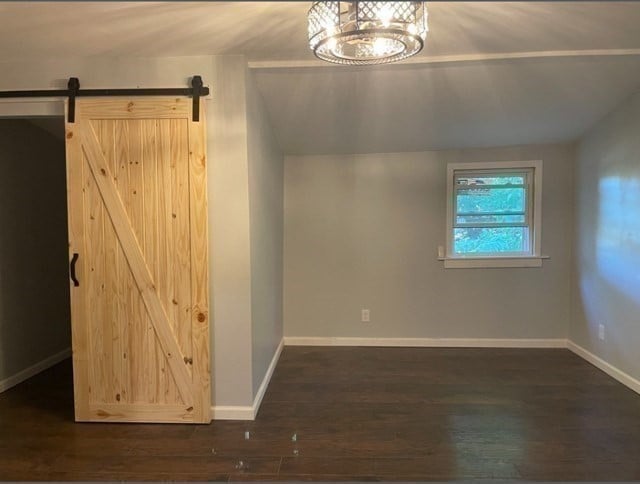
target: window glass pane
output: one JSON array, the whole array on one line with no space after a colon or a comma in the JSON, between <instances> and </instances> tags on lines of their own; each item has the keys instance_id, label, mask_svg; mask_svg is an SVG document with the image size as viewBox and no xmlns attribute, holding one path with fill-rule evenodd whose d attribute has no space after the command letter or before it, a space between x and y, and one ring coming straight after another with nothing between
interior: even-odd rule
<instances>
[{"instance_id":1,"label":"window glass pane","mask_svg":"<svg viewBox=\"0 0 640 484\"><path fill-rule=\"evenodd\" d=\"M523 185L525 184L525 175L519 175L501 176L493 174L486 176L468 176L460 175L456 176L456 185L502 185L506 184Z\"/></svg>"},{"instance_id":2,"label":"window glass pane","mask_svg":"<svg viewBox=\"0 0 640 484\"><path fill-rule=\"evenodd\" d=\"M527 221L525 215L506 215L492 214L490 215L473 215L457 216L456 221L457 224L468 224L472 225L481 224L494 224L498 223L503 224L523 224Z\"/></svg>"},{"instance_id":3,"label":"window glass pane","mask_svg":"<svg viewBox=\"0 0 640 484\"><path fill-rule=\"evenodd\" d=\"M502 227L498 228L454 228L454 252L458 254L491 253L518 252L526 252L528 243L527 233L528 229L525 227Z\"/></svg>"},{"instance_id":4,"label":"window glass pane","mask_svg":"<svg viewBox=\"0 0 640 484\"><path fill-rule=\"evenodd\" d=\"M515 212L525 213L526 190L523 188L494 188L488 189L476 188L472 189L459 190L456 195L457 201L457 214L469 213L473 214Z\"/></svg>"}]
</instances>

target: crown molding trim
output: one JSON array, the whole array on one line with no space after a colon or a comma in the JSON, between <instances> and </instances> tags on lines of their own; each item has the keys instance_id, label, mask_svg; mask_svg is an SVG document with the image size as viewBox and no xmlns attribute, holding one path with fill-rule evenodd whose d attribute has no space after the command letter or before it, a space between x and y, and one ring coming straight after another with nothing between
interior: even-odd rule
<instances>
[{"instance_id":1,"label":"crown molding trim","mask_svg":"<svg viewBox=\"0 0 640 484\"><path fill-rule=\"evenodd\" d=\"M640 48L633 49L605 49L583 50L536 51L522 52L511 52L488 54L474 54L430 56L416 56L391 65L373 66L345 66L333 64L315 59L311 60L283 60L249 61L248 68L258 70L281 69L331 68L372 69L395 67L424 66L447 64L459 64L483 62L557 58L602 57L640 56Z\"/></svg>"}]
</instances>

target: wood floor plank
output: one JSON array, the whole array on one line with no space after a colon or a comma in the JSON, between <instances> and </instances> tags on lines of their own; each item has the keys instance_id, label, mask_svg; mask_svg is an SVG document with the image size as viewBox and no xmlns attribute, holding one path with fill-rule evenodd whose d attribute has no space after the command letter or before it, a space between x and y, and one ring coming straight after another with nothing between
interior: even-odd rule
<instances>
[{"instance_id":1,"label":"wood floor plank","mask_svg":"<svg viewBox=\"0 0 640 484\"><path fill-rule=\"evenodd\" d=\"M179 474L156 472L148 472L143 474L127 472L128 471L107 473L99 472L57 472L43 473L37 478L33 480L42 480L58 482L73 481L119 481L152 482L187 481L206 482L228 482L230 477L228 474L214 474L201 471L195 470L192 472Z\"/></svg>"},{"instance_id":2,"label":"wood floor plank","mask_svg":"<svg viewBox=\"0 0 640 484\"><path fill-rule=\"evenodd\" d=\"M113 455L91 456L64 454L59 457L54 464L54 472L65 472L117 474L125 473L138 475L157 474L173 475L176 480L194 473L213 475L229 474L233 472L268 474L276 474L280 463L280 458L272 458L254 457L249 459L238 457L198 456L164 456L160 457L142 456L117 456Z\"/></svg>"}]
</instances>

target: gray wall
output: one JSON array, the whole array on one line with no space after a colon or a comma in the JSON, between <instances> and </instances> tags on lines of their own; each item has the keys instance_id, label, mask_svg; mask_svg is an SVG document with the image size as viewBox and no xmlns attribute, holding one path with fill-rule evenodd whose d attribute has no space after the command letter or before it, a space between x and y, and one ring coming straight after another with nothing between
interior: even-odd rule
<instances>
[{"instance_id":1,"label":"gray wall","mask_svg":"<svg viewBox=\"0 0 640 484\"><path fill-rule=\"evenodd\" d=\"M66 349L71 346L67 252L67 224L65 166L65 150L63 137L58 138L25 120L0 120L0 382L33 365ZM59 121L61 128L64 122L61 117Z\"/></svg>"},{"instance_id":2,"label":"gray wall","mask_svg":"<svg viewBox=\"0 0 640 484\"><path fill-rule=\"evenodd\" d=\"M640 380L640 92L625 102L584 135L579 145L576 163L576 192L575 268L573 296L573 315L569 339L635 378ZM605 325L605 341L598 340L598 327L601 323Z\"/></svg>"},{"instance_id":3,"label":"gray wall","mask_svg":"<svg viewBox=\"0 0 640 484\"><path fill-rule=\"evenodd\" d=\"M284 312L285 336L476 338L567 338L570 310L570 275L572 219L572 169L574 145L563 144L471 150L346 156L318 156L286 157L285 163ZM504 269L444 269L442 262L437 260L437 246L445 244L446 168L448 162L503 161L543 159L543 214L542 253L551 257L542 268ZM371 309L371 323L360 323L360 308Z\"/></svg>"},{"instance_id":4,"label":"gray wall","mask_svg":"<svg viewBox=\"0 0 640 484\"><path fill-rule=\"evenodd\" d=\"M213 292L211 298L214 310L214 319L212 328L214 381L213 406L247 406L253 403L252 380L251 285L250 236L248 174L246 83L246 59L242 56L214 57L215 75L212 84L214 94L207 119L209 123L208 134L210 163L209 168L209 216L212 265L210 274Z\"/></svg>"},{"instance_id":5,"label":"gray wall","mask_svg":"<svg viewBox=\"0 0 640 484\"><path fill-rule=\"evenodd\" d=\"M283 317L282 312L283 290L283 176L284 158L269 122L260 93L256 90L251 71L247 79L247 118L248 138L251 265L252 360L253 388L254 397L257 392L283 336Z\"/></svg>"}]
</instances>

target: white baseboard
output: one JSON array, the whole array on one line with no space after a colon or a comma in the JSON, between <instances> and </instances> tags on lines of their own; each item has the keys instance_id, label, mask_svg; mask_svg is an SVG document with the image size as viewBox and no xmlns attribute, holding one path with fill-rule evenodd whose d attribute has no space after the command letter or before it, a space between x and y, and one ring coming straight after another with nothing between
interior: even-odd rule
<instances>
[{"instance_id":1,"label":"white baseboard","mask_svg":"<svg viewBox=\"0 0 640 484\"><path fill-rule=\"evenodd\" d=\"M347 337L284 337L284 346L367 346L390 347L454 347L519 348L566 348L567 344L566 339L499 339L477 338L369 338Z\"/></svg>"},{"instance_id":2,"label":"white baseboard","mask_svg":"<svg viewBox=\"0 0 640 484\"><path fill-rule=\"evenodd\" d=\"M567 343L567 348L571 351L596 367L603 371L616 380L636 392L640 394L640 381L614 366L570 340Z\"/></svg>"},{"instance_id":3,"label":"white baseboard","mask_svg":"<svg viewBox=\"0 0 640 484\"><path fill-rule=\"evenodd\" d=\"M212 420L254 420L254 410L252 406L212 406L211 411Z\"/></svg>"},{"instance_id":4,"label":"white baseboard","mask_svg":"<svg viewBox=\"0 0 640 484\"><path fill-rule=\"evenodd\" d=\"M276 367L284 345L284 338L278 346L255 396L252 406L212 406L211 411L213 420L254 420L257 415L264 396Z\"/></svg>"},{"instance_id":5,"label":"white baseboard","mask_svg":"<svg viewBox=\"0 0 640 484\"><path fill-rule=\"evenodd\" d=\"M1 393L47 369L64 360L71 356L71 349L68 348L47 358L7 378L0 381L0 393Z\"/></svg>"},{"instance_id":6,"label":"white baseboard","mask_svg":"<svg viewBox=\"0 0 640 484\"><path fill-rule=\"evenodd\" d=\"M254 412L252 420L257 416L261 403L273 374L284 346L284 338L283 338L277 348L275 352L271 362L266 372L262 382L258 390L254 399L253 406Z\"/></svg>"}]
</instances>

